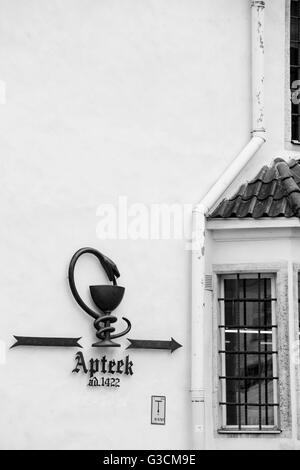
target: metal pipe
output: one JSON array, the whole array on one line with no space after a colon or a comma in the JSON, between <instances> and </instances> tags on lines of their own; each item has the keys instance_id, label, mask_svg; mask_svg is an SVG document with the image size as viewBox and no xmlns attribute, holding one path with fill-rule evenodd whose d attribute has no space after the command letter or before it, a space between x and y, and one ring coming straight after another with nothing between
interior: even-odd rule
<instances>
[{"instance_id":1,"label":"metal pipe","mask_svg":"<svg viewBox=\"0 0 300 470\"><path fill-rule=\"evenodd\" d=\"M192 429L193 449L202 450L206 448L205 421L205 355L204 346L205 334L204 330L205 320L205 283L206 261L205 257L206 219L208 212L229 186L251 158L253 157L266 141L266 135L264 113L264 13L265 3L261 1L251 1L252 30L252 137L250 141L212 187L200 203L196 205L193 212L192 233L192 313L191 392L192 414Z\"/></svg>"},{"instance_id":2,"label":"metal pipe","mask_svg":"<svg viewBox=\"0 0 300 470\"><path fill-rule=\"evenodd\" d=\"M264 41L265 3L262 1L252 1L251 5L252 25L252 134L261 134L263 138L265 131L264 118L264 106L265 102L264 91L264 65L265 57Z\"/></svg>"}]
</instances>

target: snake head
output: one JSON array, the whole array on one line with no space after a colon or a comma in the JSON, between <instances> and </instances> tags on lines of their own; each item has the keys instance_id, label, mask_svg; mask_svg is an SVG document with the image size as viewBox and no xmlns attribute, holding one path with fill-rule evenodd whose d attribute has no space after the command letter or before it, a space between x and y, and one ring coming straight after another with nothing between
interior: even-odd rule
<instances>
[{"instance_id":1,"label":"snake head","mask_svg":"<svg viewBox=\"0 0 300 470\"><path fill-rule=\"evenodd\" d=\"M119 278L120 277L120 273L115 263L105 255L102 255L103 259L104 260L100 260L101 264L107 275L110 281L114 283L115 284L116 283L115 278Z\"/></svg>"}]
</instances>

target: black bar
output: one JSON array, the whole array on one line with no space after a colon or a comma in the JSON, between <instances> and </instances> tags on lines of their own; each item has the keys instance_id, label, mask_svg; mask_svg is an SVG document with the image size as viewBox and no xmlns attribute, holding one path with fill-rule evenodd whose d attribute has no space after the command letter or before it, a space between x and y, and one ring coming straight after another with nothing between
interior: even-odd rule
<instances>
[{"instance_id":1,"label":"black bar","mask_svg":"<svg viewBox=\"0 0 300 470\"><path fill-rule=\"evenodd\" d=\"M265 402L260 404L256 403L246 403L242 402L240 403L224 402L220 402L220 405L225 406L230 406L243 407L247 405L249 407L257 407L261 408L266 406ZM268 407L279 407L279 404L270 403L269 402Z\"/></svg>"},{"instance_id":2,"label":"black bar","mask_svg":"<svg viewBox=\"0 0 300 470\"><path fill-rule=\"evenodd\" d=\"M258 338L258 346L259 352L258 359L259 357L258 368L258 374L260 378L261 376L261 357L260 352L261 354L261 333L259 329ZM259 273L258 280L258 294L259 300L261 297L261 277ZM259 301L258 308L258 324L261 325L261 305ZM261 431L262 427L262 419L261 408L259 408L259 428ZM260 405L262 401L261 392L261 383L259 380L258 384L259 390L259 403Z\"/></svg>"},{"instance_id":3,"label":"black bar","mask_svg":"<svg viewBox=\"0 0 300 470\"><path fill-rule=\"evenodd\" d=\"M258 352L248 351L247 353L243 351L225 351L219 350L220 355L221 354L236 355L240 354L239 355L247 354L248 355L266 355L264 354L271 355L278 355L278 351L268 351L266 354L263 350L263 352Z\"/></svg>"},{"instance_id":4,"label":"black bar","mask_svg":"<svg viewBox=\"0 0 300 470\"><path fill-rule=\"evenodd\" d=\"M239 429L240 431L242 427L241 418L241 406L239 406L238 411L238 421ZM238 399L239 405L241 402L241 382L239 379L238 386ZM239 299L240 278L240 275L238 273L237 278L237 293ZM241 356L239 354L238 356L238 375L240 378L241 372L240 366L241 368L240 360ZM240 350L240 330L238 330L238 350ZM240 323L240 306L238 303L238 317Z\"/></svg>"},{"instance_id":5,"label":"black bar","mask_svg":"<svg viewBox=\"0 0 300 470\"><path fill-rule=\"evenodd\" d=\"M27 467L31 470L42 470L41 460L46 461L50 469L54 469L58 467L58 462L60 462L60 467L65 468L81 469L85 468L90 469L108 469L113 467L126 470L138 470L143 467L152 469L156 466L160 468L173 466L178 469L181 465L185 468L199 468L203 460L201 452L197 451L183 450L172 450L172 446L169 450L159 450L148 445L149 450L132 450L135 446L133 444L131 450L117 449L111 450L112 445L107 445L106 450L104 447L100 449L101 444L90 444L90 448L95 450L82 450L79 443L73 445L73 450L58 450L60 444L59 442L54 450L54 446L49 444L48 449L51 445L51 450L37 450L37 446L31 445L30 451L26 449L19 450L16 443L14 444L15 450L7 450L1 442L1 452L6 459L14 462L17 468ZM47 447L45 442L44 448Z\"/></svg>"},{"instance_id":6,"label":"black bar","mask_svg":"<svg viewBox=\"0 0 300 470\"><path fill-rule=\"evenodd\" d=\"M247 324L247 304L245 300L244 303L244 324ZM245 401L247 404L248 398L247 385L247 381L246 379L244 384L245 386ZM246 405L245 410L245 424L247 427L248 423L248 408ZM244 368L245 374L247 371L247 355L244 355ZM246 281L244 278L243 283L243 293L245 299L246 297ZM247 337L244 333L244 349L247 354Z\"/></svg>"},{"instance_id":7,"label":"black bar","mask_svg":"<svg viewBox=\"0 0 300 470\"><path fill-rule=\"evenodd\" d=\"M274 376L268 377L262 377L260 378L256 376L241 376L237 377L225 376L219 376L219 379L222 380L240 380L238 379L245 380L270 381L275 380L279 380L279 377L272 377Z\"/></svg>"},{"instance_id":8,"label":"black bar","mask_svg":"<svg viewBox=\"0 0 300 470\"><path fill-rule=\"evenodd\" d=\"M268 403L268 381L266 381L265 384L265 401L267 405ZM268 408L266 405L265 414L266 414L265 419L265 423L267 427L269 422L268 415ZM266 323L267 319L266 303L265 305L264 303L264 323ZM264 359L265 361L265 376L267 376L267 370L266 366L268 357L266 354ZM264 296L266 296L267 288L266 279L264 279ZM266 353L267 351L267 345L265 344L264 348L265 350ZM265 343L266 343L267 339L265 334L264 336L264 339ZM273 333L272 335L272 345L273 343ZM272 375L273 373L273 366L272 368Z\"/></svg>"},{"instance_id":9,"label":"black bar","mask_svg":"<svg viewBox=\"0 0 300 470\"><path fill-rule=\"evenodd\" d=\"M240 298L218 298L218 301L235 302L245 302L245 301L250 303L251 302L257 303L258 302L273 302L277 301L277 298L267 298L259 300L260 299L248 298L242 298L238 297Z\"/></svg>"},{"instance_id":10,"label":"black bar","mask_svg":"<svg viewBox=\"0 0 300 470\"><path fill-rule=\"evenodd\" d=\"M82 338L63 338L41 337L34 337L16 336L13 337L18 341L13 345L12 345L10 349L21 346L47 347L83 347L77 342Z\"/></svg>"},{"instance_id":11,"label":"black bar","mask_svg":"<svg viewBox=\"0 0 300 470\"><path fill-rule=\"evenodd\" d=\"M220 325L219 328L224 329L239 329L248 331L252 330L256 330L261 329L259 330L267 329L272 330L270 329L278 328L278 325L262 325L258 326L240 325Z\"/></svg>"}]
</instances>

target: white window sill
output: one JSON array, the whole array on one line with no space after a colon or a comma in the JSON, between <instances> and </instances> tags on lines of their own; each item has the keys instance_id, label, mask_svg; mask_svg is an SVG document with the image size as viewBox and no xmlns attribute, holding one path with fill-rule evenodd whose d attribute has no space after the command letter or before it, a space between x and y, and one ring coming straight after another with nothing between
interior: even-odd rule
<instances>
[{"instance_id":1,"label":"white window sill","mask_svg":"<svg viewBox=\"0 0 300 470\"><path fill-rule=\"evenodd\" d=\"M254 435L252 434L259 435L278 435L282 433L282 431L278 429L268 429L270 430L265 429L261 430L252 429L246 430L248 429L240 430L229 428L223 428L225 429L220 429L218 430L218 434L234 434L243 435L241 434L248 435Z\"/></svg>"}]
</instances>

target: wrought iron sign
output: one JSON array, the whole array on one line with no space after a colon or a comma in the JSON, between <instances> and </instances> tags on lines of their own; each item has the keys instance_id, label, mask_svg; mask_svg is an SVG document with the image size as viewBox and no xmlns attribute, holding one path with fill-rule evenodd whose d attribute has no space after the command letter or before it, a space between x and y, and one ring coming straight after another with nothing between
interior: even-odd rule
<instances>
[{"instance_id":1,"label":"wrought iron sign","mask_svg":"<svg viewBox=\"0 0 300 470\"><path fill-rule=\"evenodd\" d=\"M171 337L171 341L147 340L134 340L128 339L128 340L131 344L129 345L127 349L142 349L163 350L168 350L172 353L178 349L182 347L179 343L172 338Z\"/></svg>"},{"instance_id":2,"label":"wrought iron sign","mask_svg":"<svg viewBox=\"0 0 300 470\"><path fill-rule=\"evenodd\" d=\"M41 337L34 337L18 336L14 336L16 343L11 346L11 349L20 346L31 346L54 347L77 347L81 348L79 342L81 338L63 338Z\"/></svg>"},{"instance_id":3,"label":"wrought iron sign","mask_svg":"<svg viewBox=\"0 0 300 470\"><path fill-rule=\"evenodd\" d=\"M122 317L127 327L122 331L115 334L116 328L112 326L118 321L118 317L112 314L122 302L126 288L117 285L116 279L120 277L120 273L115 263L109 258L93 248L83 248L76 252L70 261L68 275L71 292L78 305L89 315L94 319L94 325L98 341L91 346L97 348L120 348L120 344L113 341L128 334L131 329L131 323L126 317ZM75 356L75 368L71 371L78 374L80 372L88 376L88 387L107 387L120 388L120 376L133 376L133 363L128 355L121 360L107 359L106 355L86 360L82 352L78 351ZM89 254L95 256L106 273L108 280L111 284L90 286L90 293L97 310L90 308L79 295L74 278L75 267L78 260L83 254ZM16 341L11 348L22 346L47 347L82 348L79 342L81 338L63 338L15 336ZM128 339L130 344L126 349L149 349L167 350L172 353L182 346L171 337L171 341L140 340Z\"/></svg>"},{"instance_id":4,"label":"wrought iron sign","mask_svg":"<svg viewBox=\"0 0 300 470\"><path fill-rule=\"evenodd\" d=\"M110 315L120 304L123 298L125 292L124 288L117 285L116 278L120 278L120 273L115 263L95 249L89 248L85 248L76 252L71 261L69 268L69 282L72 293L79 306L88 314L95 319L94 326L97 331L96 335L99 341L91 346L96 347L120 347L120 345L111 340L119 338L127 334L131 329L131 322L123 316L123 320L127 323L127 328L122 333L111 335L116 329L110 325L117 322L117 317ZM96 312L86 305L80 296L75 285L74 274L75 266L78 260L84 254L91 254L96 256L107 275L109 280L113 285L90 286L91 297L98 308L100 313Z\"/></svg>"}]
</instances>

